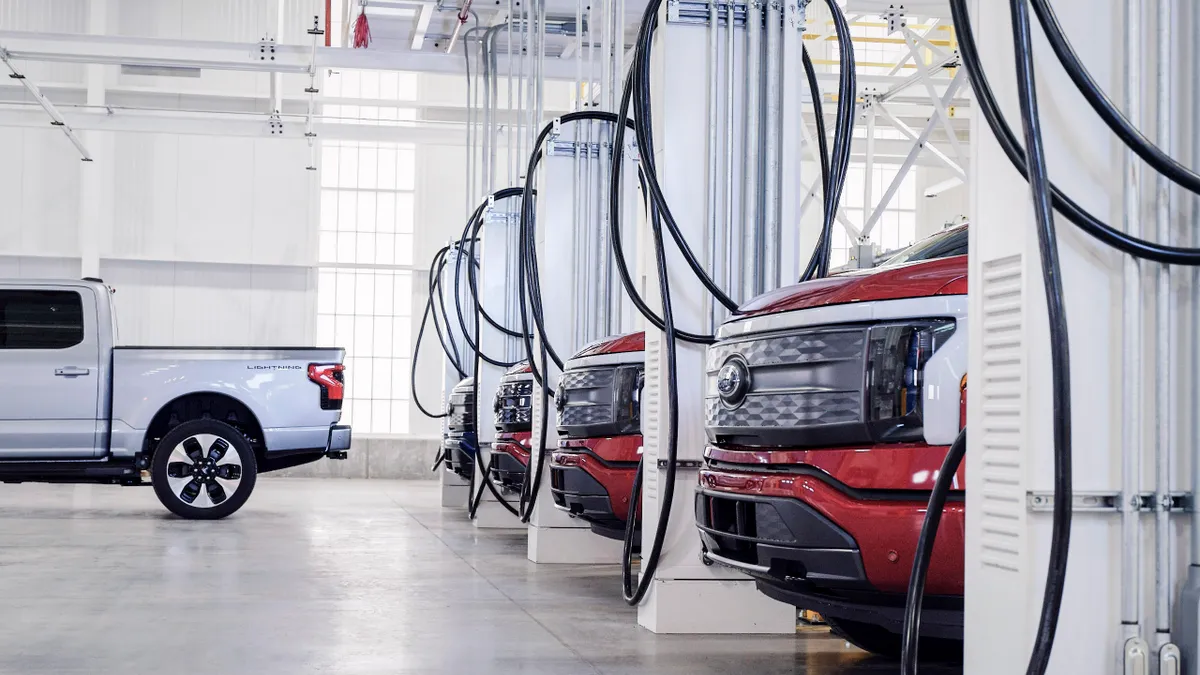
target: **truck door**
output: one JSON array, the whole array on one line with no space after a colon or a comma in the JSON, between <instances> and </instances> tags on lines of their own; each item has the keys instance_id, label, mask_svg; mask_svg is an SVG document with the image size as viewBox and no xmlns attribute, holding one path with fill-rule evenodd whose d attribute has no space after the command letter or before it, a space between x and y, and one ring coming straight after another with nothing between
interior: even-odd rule
<instances>
[{"instance_id":1,"label":"truck door","mask_svg":"<svg viewBox=\"0 0 1200 675\"><path fill-rule=\"evenodd\" d=\"M7 460L28 458L83 458L96 456L98 400L100 396L99 341L97 329L97 300L91 287L51 286L21 287L0 285L0 400L0 459Z\"/></svg>"}]
</instances>

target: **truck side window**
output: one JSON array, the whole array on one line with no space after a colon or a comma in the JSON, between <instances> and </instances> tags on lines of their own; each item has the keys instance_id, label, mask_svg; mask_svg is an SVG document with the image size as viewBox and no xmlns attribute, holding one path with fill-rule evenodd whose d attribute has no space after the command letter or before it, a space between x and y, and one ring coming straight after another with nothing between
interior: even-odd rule
<instances>
[{"instance_id":1,"label":"truck side window","mask_svg":"<svg viewBox=\"0 0 1200 675\"><path fill-rule=\"evenodd\" d=\"M64 349L82 343L84 336L82 297L75 291L27 290L0 290L0 349Z\"/></svg>"}]
</instances>

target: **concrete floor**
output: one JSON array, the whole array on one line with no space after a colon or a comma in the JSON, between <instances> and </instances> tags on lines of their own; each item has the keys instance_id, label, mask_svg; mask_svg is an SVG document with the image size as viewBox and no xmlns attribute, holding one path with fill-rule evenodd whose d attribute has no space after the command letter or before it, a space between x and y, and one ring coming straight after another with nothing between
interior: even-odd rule
<instances>
[{"instance_id":1,"label":"concrete floor","mask_svg":"<svg viewBox=\"0 0 1200 675\"><path fill-rule=\"evenodd\" d=\"M801 633L794 637L657 636L636 627L634 611L619 600L619 570L613 566L536 566L526 561L523 532L477 532L459 511L440 509L436 485L425 482L263 479L247 506L225 522L187 522L167 515L148 488L93 486L3 485L0 493L0 673L202 673L543 674L562 675L656 673L682 675L737 673L741 675L895 673L896 665L872 659L824 633Z\"/></svg>"}]
</instances>

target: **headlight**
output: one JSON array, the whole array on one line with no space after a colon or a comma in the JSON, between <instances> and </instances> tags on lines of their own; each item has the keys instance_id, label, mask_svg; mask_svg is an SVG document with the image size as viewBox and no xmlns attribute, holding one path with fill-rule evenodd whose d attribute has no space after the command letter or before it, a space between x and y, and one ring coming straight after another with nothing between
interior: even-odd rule
<instances>
[{"instance_id":1,"label":"headlight","mask_svg":"<svg viewBox=\"0 0 1200 675\"><path fill-rule=\"evenodd\" d=\"M880 442L921 441L923 418L922 394L924 383L924 367L931 355L953 335L956 325L951 319L897 324L884 324L871 327L868 333L868 347L866 377L866 406L867 422L875 439Z\"/></svg>"},{"instance_id":2,"label":"headlight","mask_svg":"<svg viewBox=\"0 0 1200 675\"><path fill-rule=\"evenodd\" d=\"M616 435L641 433L640 420L641 392L644 382L644 367L640 365L624 366L617 369L614 384L614 420L617 428Z\"/></svg>"}]
</instances>

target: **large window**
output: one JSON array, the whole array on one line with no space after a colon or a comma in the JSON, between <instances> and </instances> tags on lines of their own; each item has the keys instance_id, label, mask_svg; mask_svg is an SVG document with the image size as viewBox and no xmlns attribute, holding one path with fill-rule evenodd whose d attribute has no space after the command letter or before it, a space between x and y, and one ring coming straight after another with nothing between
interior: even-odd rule
<instances>
[{"instance_id":1,"label":"large window","mask_svg":"<svg viewBox=\"0 0 1200 675\"><path fill-rule=\"evenodd\" d=\"M913 242L916 236L916 171L910 170L901 181L898 190L885 208L870 234L870 239L880 253L894 251ZM864 209L866 167L860 163L849 167L845 188L842 198L842 210L847 219L856 227L861 229L895 177L900 165L886 164L875 164L872 173L872 203ZM835 225L830 264L835 267L847 264L853 241L845 229L839 225Z\"/></svg>"},{"instance_id":2,"label":"large window","mask_svg":"<svg viewBox=\"0 0 1200 675\"><path fill-rule=\"evenodd\" d=\"M342 418L360 434L405 434L409 428L409 374L411 347L413 289L412 253L415 212L415 148L410 144L389 142L322 140L317 321L319 343L344 347L347 351L347 389ZM416 83L409 74L390 72L344 71L328 73L323 95L355 102L344 106L326 104L322 114L342 117L341 122L379 125L387 120L405 119L407 112L386 102L413 99ZM360 100L379 105L359 105Z\"/></svg>"}]
</instances>

